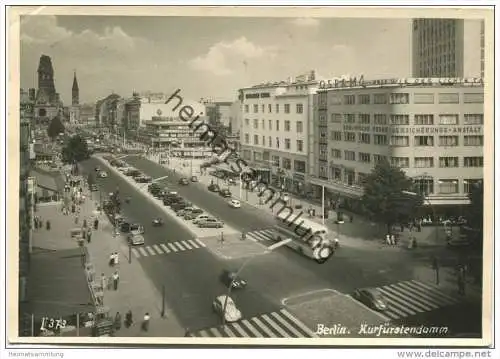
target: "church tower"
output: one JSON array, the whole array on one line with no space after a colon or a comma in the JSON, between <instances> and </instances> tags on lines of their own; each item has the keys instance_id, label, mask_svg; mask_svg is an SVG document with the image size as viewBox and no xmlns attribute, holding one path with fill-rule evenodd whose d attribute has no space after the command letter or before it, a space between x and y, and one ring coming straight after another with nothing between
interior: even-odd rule
<instances>
[{"instance_id":1,"label":"church tower","mask_svg":"<svg viewBox=\"0 0 500 359\"><path fill-rule=\"evenodd\" d=\"M74 73L74 76L72 88L72 106L78 106L79 104L79 90L78 83L76 75L76 70Z\"/></svg>"},{"instance_id":2,"label":"church tower","mask_svg":"<svg viewBox=\"0 0 500 359\"><path fill-rule=\"evenodd\" d=\"M59 94L56 92L54 75L55 73L50 56L45 55L41 55L37 71L38 75L38 87L35 96L35 121L39 123L44 123L48 124L52 118L58 115L62 109L62 102L60 101Z\"/></svg>"}]
</instances>

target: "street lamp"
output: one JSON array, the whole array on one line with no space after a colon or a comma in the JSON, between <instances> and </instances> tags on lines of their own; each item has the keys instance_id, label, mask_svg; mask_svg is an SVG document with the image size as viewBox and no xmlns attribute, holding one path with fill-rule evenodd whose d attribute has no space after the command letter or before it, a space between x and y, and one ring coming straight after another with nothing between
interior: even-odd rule
<instances>
[{"instance_id":1,"label":"street lamp","mask_svg":"<svg viewBox=\"0 0 500 359\"><path fill-rule=\"evenodd\" d=\"M222 321L224 326L226 323L226 318L225 318L227 306L228 298L230 297L233 285L234 280L237 279L245 267L254 259L260 255L267 254L273 251L278 248L283 246L291 242L292 240L291 238L287 238L272 245L266 248L266 250L262 253L254 255L246 259L246 260L237 271L233 278L229 284L227 293L225 298L224 303L222 314Z\"/></svg>"}]
</instances>

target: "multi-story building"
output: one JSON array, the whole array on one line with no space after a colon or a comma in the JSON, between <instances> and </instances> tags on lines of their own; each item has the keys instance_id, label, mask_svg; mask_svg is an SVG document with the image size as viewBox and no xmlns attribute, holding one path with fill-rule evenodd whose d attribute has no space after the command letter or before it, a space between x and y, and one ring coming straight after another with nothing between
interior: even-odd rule
<instances>
[{"instance_id":1,"label":"multi-story building","mask_svg":"<svg viewBox=\"0 0 500 359\"><path fill-rule=\"evenodd\" d=\"M386 159L396 166L403 169L427 197L425 203L435 206L456 206L467 204L470 186L483 178L483 132L484 90L482 78L460 80L456 79L399 79L368 81L355 81L329 86L322 82L315 100L315 141L316 173L310 179L317 197L321 196L322 188L326 188L331 196L345 199L348 205L354 206L363 193L363 180L379 160Z\"/></svg>"},{"instance_id":2,"label":"multi-story building","mask_svg":"<svg viewBox=\"0 0 500 359\"><path fill-rule=\"evenodd\" d=\"M434 77L439 78L450 77L479 77L484 78L484 20L468 19L431 19L414 19L412 23L412 76L416 78L427 77Z\"/></svg>"},{"instance_id":3,"label":"multi-story building","mask_svg":"<svg viewBox=\"0 0 500 359\"><path fill-rule=\"evenodd\" d=\"M267 83L240 89L241 113L240 138L241 156L260 176L262 181L284 190L299 194L304 194L306 190L306 178L308 170L310 124L313 118L313 98L318 86L313 70L310 74L298 78L294 81Z\"/></svg>"}]
</instances>

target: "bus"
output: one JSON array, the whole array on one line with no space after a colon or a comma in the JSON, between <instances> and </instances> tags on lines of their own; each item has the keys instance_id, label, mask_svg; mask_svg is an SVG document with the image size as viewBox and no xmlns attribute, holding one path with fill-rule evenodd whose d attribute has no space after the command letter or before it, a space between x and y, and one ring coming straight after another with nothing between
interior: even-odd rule
<instances>
[{"instance_id":1,"label":"bus","mask_svg":"<svg viewBox=\"0 0 500 359\"><path fill-rule=\"evenodd\" d=\"M286 244L289 247L321 264L325 262L334 254L335 250L334 241L328 238L328 228L311 220L304 218L300 218L303 213L303 212L297 215L291 213L278 213L275 217L275 223L273 234L273 240L277 242L288 239L292 240Z\"/></svg>"}]
</instances>

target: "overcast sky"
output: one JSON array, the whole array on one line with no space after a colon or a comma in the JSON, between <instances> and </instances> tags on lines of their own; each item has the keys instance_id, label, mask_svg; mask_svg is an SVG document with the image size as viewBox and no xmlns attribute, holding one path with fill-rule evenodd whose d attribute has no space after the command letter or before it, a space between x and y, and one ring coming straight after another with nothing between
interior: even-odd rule
<instances>
[{"instance_id":1,"label":"overcast sky","mask_svg":"<svg viewBox=\"0 0 500 359\"><path fill-rule=\"evenodd\" d=\"M56 88L65 104L70 103L73 70L77 70L81 102L92 102L113 92L126 97L130 96L134 90L167 92L179 87L191 99L208 98L231 100L236 98L238 88L266 81L278 81L315 69L320 76L328 78L349 74L354 76L364 74L365 78L406 77L410 75L410 19L335 19L248 18L158 17L62 16L40 15L23 17L21 25L21 88L37 87L37 68L40 55L45 54L51 56L54 68Z\"/></svg>"}]
</instances>

